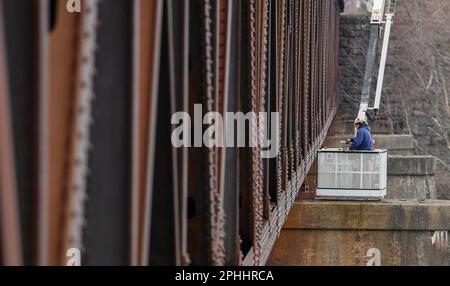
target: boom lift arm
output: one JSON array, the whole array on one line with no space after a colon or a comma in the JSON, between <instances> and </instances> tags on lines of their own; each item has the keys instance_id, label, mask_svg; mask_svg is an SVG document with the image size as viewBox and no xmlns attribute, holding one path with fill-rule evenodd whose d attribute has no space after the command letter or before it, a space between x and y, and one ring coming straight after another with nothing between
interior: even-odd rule
<instances>
[{"instance_id":1,"label":"boom lift arm","mask_svg":"<svg viewBox=\"0 0 450 286\"><path fill-rule=\"evenodd\" d=\"M395 13L396 0L374 0L372 12L371 23L369 46L366 62L365 72L358 118L365 120L367 120L367 110L373 110L377 114L380 106L381 96L384 79L384 75L387 58L387 54L389 46L390 33L393 22L393 18ZM372 82L373 71L375 63L378 39L382 27L385 27L379 70L374 105L371 109L369 104Z\"/></svg>"}]
</instances>

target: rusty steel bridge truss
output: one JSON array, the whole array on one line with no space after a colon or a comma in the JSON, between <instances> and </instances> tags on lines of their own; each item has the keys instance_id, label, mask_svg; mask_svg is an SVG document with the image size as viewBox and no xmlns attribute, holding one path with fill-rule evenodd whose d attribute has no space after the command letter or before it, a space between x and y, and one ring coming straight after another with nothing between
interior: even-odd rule
<instances>
[{"instance_id":1,"label":"rusty steel bridge truss","mask_svg":"<svg viewBox=\"0 0 450 286\"><path fill-rule=\"evenodd\" d=\"M0 0L0 265L66 265L68 249L78 248L82 254L81 265L264 265L285 220L322 143L337 108L339 20L343 2L335 0L189 0L81 0L81 13L68 13L65 0ZM194 104L203 104L205 112L279 112L281 151L275 159L263 159L259 148L175 148L171 143L171 115L180 110L194 114ZM259 115L248 127L259 131L261 121Z\"/></svg>"}]
</instances>

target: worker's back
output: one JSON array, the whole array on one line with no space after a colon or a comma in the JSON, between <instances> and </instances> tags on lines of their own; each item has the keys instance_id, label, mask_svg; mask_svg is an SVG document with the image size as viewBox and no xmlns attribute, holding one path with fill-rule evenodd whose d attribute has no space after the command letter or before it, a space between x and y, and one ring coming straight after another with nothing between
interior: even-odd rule
<instances>
[{"instance_id":1,"label":"worker's back","mask_svg":"<svg viewBox=\"0 0 450 286\"><path fill-rule=\"evenodd\" d=\"M350 150L373 150L373 139L368 126L367 125L363 125L358 128L358 129L356 137L354 138L352 143L350 147Z\"/></svg>"}]
</instances>

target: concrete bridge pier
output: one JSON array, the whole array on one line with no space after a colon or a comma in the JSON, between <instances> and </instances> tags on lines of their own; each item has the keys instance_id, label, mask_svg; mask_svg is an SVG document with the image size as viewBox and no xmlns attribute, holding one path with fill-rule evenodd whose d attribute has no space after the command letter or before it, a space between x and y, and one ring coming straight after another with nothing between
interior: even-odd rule
<instances>
[{"instance_id":1,"label":"concrete bridge pier","mask_svg":"<svg viewBox=\"0 0 450 286\"><path fill-rule=\"evenodd\" d=\"M355 266L374 265L397 266L424 265L450 265L450 244L447 239L450 228L450 201L436 201L436 186L434 177L436 165L434 156L419 156L414 153L414 145L411 137L402 135L400 136L377 136L378 147L389 149L388 170L388 197L383 202L356 202L301 200L296 202L282 231L274 247L268 262L269 265L288 265L305 266L328 265L332 266L343 265ZM325 147L339 147L339 141L347 136L335 136L327 139ZM306 182L314 189L315 175L313 170Z\"/></svg>"}]
</instances>

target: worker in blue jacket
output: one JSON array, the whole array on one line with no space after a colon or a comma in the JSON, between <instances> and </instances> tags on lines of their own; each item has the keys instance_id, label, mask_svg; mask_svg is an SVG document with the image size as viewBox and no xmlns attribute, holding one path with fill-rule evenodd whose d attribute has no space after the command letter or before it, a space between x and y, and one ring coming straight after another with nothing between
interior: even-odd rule
<instances>
[{"instance_id":1,"label":"worker in blue jacket","mask_svg":"<svg viewBox=\"0 0 450 286\"><path fill-rule=\"evenodd\" d=\"M349 149L352 150L373 150L373 138L368 125L367 121L359 118L357 118L354 123L357 130L356 136L348 141L352 143Z\"/></svg>"}]
</instances>

